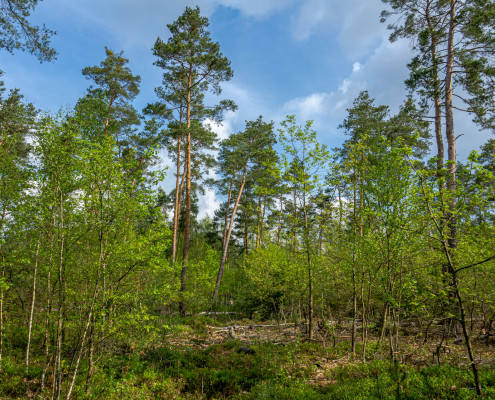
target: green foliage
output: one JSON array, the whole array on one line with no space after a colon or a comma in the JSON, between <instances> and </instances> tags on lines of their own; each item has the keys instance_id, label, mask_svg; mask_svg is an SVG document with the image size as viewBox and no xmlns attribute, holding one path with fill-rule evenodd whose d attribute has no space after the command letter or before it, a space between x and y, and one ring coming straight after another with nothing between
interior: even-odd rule
<instances>
[{"instance_id":1,"label":"green foliage","mask_svg":"<svg viewBox=\"0 0 495 400\"><path fill-rule=\"evenodd\" d=\"M409 96L394 116L387 105L377 105L368 92L359 93L341 126L349 138L333 156L319 140L310 120L300 126L290 114L280 125L278 153L274 122L246 121L245 129L223 140L217 156L217 137L207 122L219 122L223 111L236 109L230 100L209 108L204 102L206 93L220 94L220 84L233 78L230 63L210 37L207 18L191 7L169 26L170 38L154 43L155 65L163 69L162 86L156 89L158 101L145 107L148 120L139 128L141 118L132 103L139 92L140 77L133 74L123 53L106 49L106 59L82 72L93 84L72 111L53 116L39 114L16 89L7 94L0 85L0 398L118 398L359 399L474 398L471 373L452 346L456 320L461 322L465 342L474 341L474 357L486 398L494 397L495 374L482 361L495 319L494 238L494 144L492 139L461 164L452 157L443 165L441 121L436 117L439 157L423 163L429 147L429 124L423 120L432 100L439 118L447 38L452 1L383 0L392 10L382 13L383 19L398 15L391 39L415 38L408 89L420 96L421 108ZM457 1L454 89L467 92L466 106L482 127L493 128L493 0ZM52 31L29 26L27 19L37 1L1 0L5 12L0 19L0 46L11 52L19 48L35 53L41 61L55 57L48 44ZM213 183L209 173L218 170L217 192L226 199L214 220L195 221L199 211L198 194ZM165 171L155 163L163 147L177 165L175 192L164 194ZM235 319L243 314L277 327L273 342L255 339L253 321ZM243 351L244 341L218 338L234 324L252 325L245 337L255 353ZM211 294L217 294L224 270L223 285L212 313ZM175 255L183 249L183 263L171 258L173 240ZM173 222L166 214L175 196ZM474 340L480 331L485 342ZM174 313L180 301L181 317Z\"/></svg>"},{"instance_id":2,"label":"green foliage","mask_svg":"<svg viewBox=\"0 0 495 400\"><path fill-rule=\"evenodd\" d=\"M283 248L273 245L258 249L252 252L245 258L242 266L246 279L244 306L244 310L251 314L256 313L260 314L261 318L266 319L286 309L294 299L299 299L304 292L304 287L302 283L305 279L305 267L303 263L295 262L291 253Z\"/></svg>"},{"instance_id":3,"label":"green foliage","mask_svg":"<svg viewBox=\"0 0 495 400\"><path fill-rule=\"evenodd\" d=\"M57 54L55 50L49 46L51 36L56 33L54 31L47 29L43 24L42 28L30 24L28 20L32 11L36 6L39 0L1 0L2 17L0 20L0 47L11 53L15 50L27 51L35 55L41 62L54 60Z\"/></svg>"}]
</instances>

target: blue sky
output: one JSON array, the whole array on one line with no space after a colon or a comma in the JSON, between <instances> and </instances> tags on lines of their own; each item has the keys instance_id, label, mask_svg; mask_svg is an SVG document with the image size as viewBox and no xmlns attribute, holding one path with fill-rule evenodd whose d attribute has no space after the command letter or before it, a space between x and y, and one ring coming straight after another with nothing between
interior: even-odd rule
<instances>
[{"instance_id":1,"label":"blue sky","mask_svg":"<svg viewBox=\"0 0 495 400\"><path fill-rule=\"evenodd\" d=\"M407 76L406 65L412 56L408 41L389 43L386 25L379 22L379 15L384 6L380 0L159 0L43 0L32 15L33 23L44 23L58 33L51 41L60 55L54 63L40 63L31 55L19 52L11 55L2 50L0 67L5 73L3 78L8 88L20 88L26 99L42 110L54 112L61 108L72 107L90 84L81 74L82 68L98 64L104 57L104 45L116 51L123 50L131 69L142 77L141 92L135 104L138 109L155 100L153 88L161 83L161 71L152 64L154 60L151 50L157 37L166 38L168 34L166 24L175 20L187 6L199 5L203 14L209 18L212 38L220 43L222 51L231 61L235 77L223 86L222 98L230 98L238 104L239 110L226 116L223 126L215 128L221 136L243 129L244 121L259 117L279 123L287 113L296 114L298 121L313 119L321 141L332 147L339 146L346 137L337 127L346 116L346 110L361 90L368 90L378 104L388 104L394 113L407 95L403 83ZM459 135L458 150L461 159L492 136L488 132L479 132L466 115L457 115L456 130ZM204 201L210 211L217 201L210 192Z\"/></svg>"}]
</instances>

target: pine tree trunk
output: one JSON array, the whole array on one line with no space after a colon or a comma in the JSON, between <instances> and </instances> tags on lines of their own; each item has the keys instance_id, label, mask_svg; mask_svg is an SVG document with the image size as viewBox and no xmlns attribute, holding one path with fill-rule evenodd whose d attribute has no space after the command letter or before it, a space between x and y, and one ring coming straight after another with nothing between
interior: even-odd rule
<instances>
[{"instance_id":1,"label":"pine tree trunk","mask_svg":"<svg viewBox=\"0 0 495 400\"><path fill-rule=\"evenodd\" d=\"M456 190L456 141L454 129L453 112L453 82L454 60L454 43L456 8L456 0L450 0L450 7L449 26L448 39L447 58L445 84L445 106L446 128L446 134L448 146L448 159L449 163L448 168L447 189L450 194L449 212L447 213L447 217L449 232L449 236L447 241L448 247L444 249L449 262L449 268L451 275L451 282L458 305L460 313L460 321L462 328L466 347L473 372L476 390L479 396L483 395L478 373L471 346L469 335L467 331L464 306L458 287L458 283L453 261L454 252L457 248L457 218L455 215L455 210L457 205Z\"/></svg>"},{"instance_id":2,"label":"pine tree trunk","mask_svg":"<svg viewBox=\"0 0 495 400\"><path fill-rule=\"evenodd\" d=\"M246 178L247 170L247 159L246 161L242 180L236 200L232 213L230 220L229 226L223 247L222 256L216 283L214 291L212 298L212 305L216 302L220 285L224 270L232 229L233 229L235 216L238 208L244 187Z\"/></svg>"},{"instance_id":3,"label":"pine tree trunk","mask_svg":"<svg viewBox=\"0 0 495 400\"><path fill-rule=\"evenodd\" d=\"M450 16L450 20L448 38L448 47L445 84L445 107L446 129L446 134L448 146L448 159L449 163L448 167L447 188L451 195L447 217L449 232L449 239L448 241L450 249L455 249L457 246L457 219L455 215L455 210L457 202L455 193L456 189L456 140L454 131L453 108L453 80L454 58L454 37L455 27L456 5L456 0L451 0Z\"/></svg>"},{"instance_id":4,"label":"pine tree trunk","mask_svg":"<svg viewBox=\"0 0 495 400\"><path fill-rule=\"evenodd\" d=\"M179 201L180 203L180 178L181 174L180 173L181 165L180 161L181 149L181 135L178 136L177 143L177 161L176 182L176 186L174 208L173 230L172 241L172 263L175 263L176 258L177 246L178 221L179 220L180 210Z\"/></svg>"},{"instance_id":5,"label":"pine tree trunk","mask_svg":"<svg viewBox=\"0 0 495 400\"><path fill-rule=\"evenodd\" d=\"M222 251L225 246L227 236L228 226L228 220L230 209L230 205L232 193L233 186L235 178L235 174L231 179L230 183L229 192L226 207L223 232L222 239Z\"/></svg>"},{"instance_id":6,"label":"pine tree trunk","mask_svg":"<svg viewBox=\"0 0 495 400\"><path fill-rule=\"evenodd\" d=\"M183 255L183 262L181 274L181 285L180 290L181 294L181 298L179 307L181 316L186 317L186 312L185 295L186 289L187 267L189 254L191 215L191 99L193 67L190 63L188 78L187 105L187 114L186 118L187 124L187 138L186 143L185 164L187 169L186 178L186 209L184 234Z\"/></svg>"},{"instance_id":7,"label":"pine tree trunk","mask_svg":"<svg viewBox=\"0 0 495 400\"><path fill-rule=\"evenodd\" d=\"M438 66L439 62L437 54L438 38L434 33L434 27L431 19L429 6L430 2L428 4L425 15L429 29L432 33L430 49L430 54L432 58L433 70L433 91L435 115L434 119L435 129L435 135L437 146L437 177L441 178L444 161L444 145L442 133L442 122L440 92L440 83L438 73Z\"/></svg>"}]
</instances>

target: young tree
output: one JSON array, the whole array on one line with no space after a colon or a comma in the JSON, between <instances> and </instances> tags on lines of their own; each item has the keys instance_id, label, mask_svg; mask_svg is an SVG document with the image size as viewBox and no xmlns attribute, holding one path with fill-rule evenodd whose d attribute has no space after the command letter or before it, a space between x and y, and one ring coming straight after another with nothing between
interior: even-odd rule
<instances>
[{"instance_id":1,"label":"young tree","mask_svg":"<svg viewBox=\"0 0 495 400\"><path fill-rule=\"evenodd\" d=\"M313 258L314 250L310 236L309 203L312 198L316 196L327 166L330 160L330 155L325 146L318 142L316 131L312 129L312 121L307 121L304 126L297 125L295 116L289 115L282 123L282 127L279 131L281 145L284 150L283 159L284 167L287 172L285 175L289 181L289 186L294 187L294 199L300 198L299 205L295 200L294 207L302 209L303 229L303 247L307 266L308 286L308 331L310 340L313 334Z\"/></svg>"},{"instance_id":2,"label":"young tree","mask_svg":"<svg viewBox=\"0 0 495 400\"><path fill-rule=\"evenodd\" d=\"M30 147L27 140L29 131L35 127L35 119L36 111L32 105L23 103L22 96L18 90L12 90L8 96L4 97L5 88L0 80L0 216L0 266L1 270L0 283L0 371L2 367L3 343L4 343L5 297L9 285L6 276L8 265L9 252L4 240L6 234L9 230L7 226L12 225L16 215L23 202L23 192L29 187L28 182L30 174L29 167L29 155Z\"/></svg>"}]
</instances>

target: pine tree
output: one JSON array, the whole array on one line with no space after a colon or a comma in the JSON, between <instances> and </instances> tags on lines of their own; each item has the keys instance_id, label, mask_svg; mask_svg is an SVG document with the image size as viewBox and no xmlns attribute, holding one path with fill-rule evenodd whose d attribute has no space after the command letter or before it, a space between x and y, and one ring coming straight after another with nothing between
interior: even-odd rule
<instances>
[{"instance_id":1,"label":"pine tree","mask_svg":"<svg viewBox=\"0 0 495 400\"><path fill-rule=\"evenodd\" d=\"M197 150L193 148L192 121L196 115L205 115L205 107L202 94L209 90L216 94L221 94L220 82L230 80L233 75L229 60L221 54L219 44L212 41L207 28L209 24L207 18L201 17L199 7L193 8L186 7L184 13L172 24L167 25L171 35L166 43L158 37L153 49L154 55L158 58L154 64L165 70L163 77L163 93L174 95L176 103L181 98L183 107L185 127L185 177L186 197L184 243L183 248L183 262L181 276L181 293L186 292L187 265L189 254L191 219L192 179L192 153ZM220 105L211 109L215 114L220 114L222 110L233 107L233 102L223 101ZM186 313L186 306L183 298L180 304L180 312L183 317Z\"/></svg>"},{"instance_id":2,"label":"pine tree","mask_svg":"<svg viewBox=\"0 0 495 400\"><path fill-rule=\"evenodd\" d=\"M1 0L0 7L1 7L0 28L0 48L3 48L12 54L16 50L28 51L30 53L35 55L41 62L55 60L57 52L49 46L51 37L55 32L46 28L44 25L41 27L31 25L28 20L32 11L36 6L39 0Z\"/></svg>"}]
</instances>

